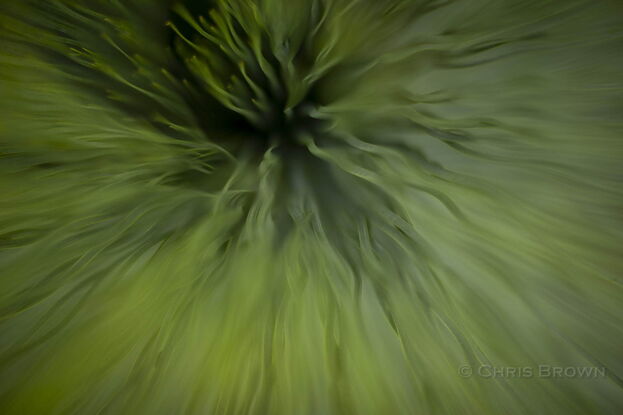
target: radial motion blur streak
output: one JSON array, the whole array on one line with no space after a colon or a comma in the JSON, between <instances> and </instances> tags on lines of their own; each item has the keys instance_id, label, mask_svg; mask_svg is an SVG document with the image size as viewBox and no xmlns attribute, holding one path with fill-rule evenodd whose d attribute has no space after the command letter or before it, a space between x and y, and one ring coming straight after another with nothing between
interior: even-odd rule
<instances>
[{"instance_id":1,"label":"radial motion blur streak","mask_svg":"<svg viewBox=\"0 0 623 415\"><path fill-rule=\"evenodd\" d=\"M612 0L10 0L0 1L0 413L7 415L464 415L580 415L623 414L623 2Z\"/></svg>"}]
</instances>

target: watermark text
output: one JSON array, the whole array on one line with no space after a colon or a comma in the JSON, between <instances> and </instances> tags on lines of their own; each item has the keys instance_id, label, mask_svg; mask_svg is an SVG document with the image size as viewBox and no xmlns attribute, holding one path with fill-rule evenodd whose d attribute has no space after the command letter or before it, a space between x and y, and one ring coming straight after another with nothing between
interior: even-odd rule
<instances>
[{"instance_id":1,"label":"watermark text","mask_svg":"<svg viewBox=\"0 0 623 415\"><path fill-rule=\"evenodd\" d=\"M467 365L461 366L458 370L459 376L465 378L500 379L530 379L534 378L547 379L595 379L604 378L608 375L605 367L581 366L563 366L549 365L527 366L496 366L483 364L479 366L471 366Z\"/></svg>"}]
</instances>

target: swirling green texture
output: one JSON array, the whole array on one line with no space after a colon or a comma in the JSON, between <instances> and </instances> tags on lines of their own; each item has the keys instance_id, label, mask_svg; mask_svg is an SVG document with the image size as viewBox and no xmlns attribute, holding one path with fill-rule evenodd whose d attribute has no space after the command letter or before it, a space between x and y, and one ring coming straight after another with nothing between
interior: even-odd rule
<instances>
[{"instance_id":1,"label":"swirling green texture","mask_svg":"<svg viewBox=\"0 0 623 415\"><path fill-rule=\"evenodd\" d=\"M623 409L623 252L623 2L611 0L7 0L0 3L0 414L428 415L443 414L620 414ZM538 372L542 366L567 370L555 376ZM595 376L581 376L567 369L593 368Z\"/></svg>"}]
</instances>

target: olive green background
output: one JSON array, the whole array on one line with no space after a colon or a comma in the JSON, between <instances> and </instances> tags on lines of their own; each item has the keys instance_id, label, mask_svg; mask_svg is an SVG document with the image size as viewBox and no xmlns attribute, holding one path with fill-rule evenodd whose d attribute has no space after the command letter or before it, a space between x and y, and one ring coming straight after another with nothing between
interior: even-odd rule
<instances>
[{"instance_id":1,"label":"olive green background","mask_svg":"<svg viewBox=\"0 0 623 415\"><path fill-rule=\"evenodd\" d=\"M260 415L619 414L623 408L622 244L623 240L623 3L618 1L444 0L219 0L211 1L105 0L25 0L0 3L0 414L255 414ZM603 369L599 376L538 376L540 366ZM531 368L533 376L521 375L507 368Z\"/></svg>"}]
</instances>

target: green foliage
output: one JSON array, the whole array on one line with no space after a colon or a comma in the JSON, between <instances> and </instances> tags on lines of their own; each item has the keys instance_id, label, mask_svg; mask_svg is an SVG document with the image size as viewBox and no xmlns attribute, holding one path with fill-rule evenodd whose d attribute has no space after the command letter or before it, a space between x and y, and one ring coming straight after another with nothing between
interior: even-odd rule
<instances>
[{"instance_id":1,"label":"green foliage","mask_svg":"<svg viewBox=\"0 0 623 415\"><path fill-rule=\"evenodd\" d=\"M0 3L0 414L255 414L259 415L514 414L618 414L623 407L622 256L623 99L623 6L614 1L442 0L25 0ZM605 368L603 376L541 376L538 367ZM474 371L468 379L459 369L467 365Z\"/></svg>"}]
</instances>

